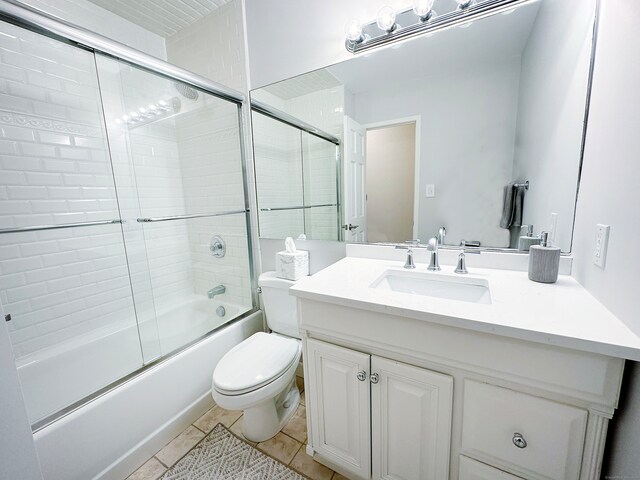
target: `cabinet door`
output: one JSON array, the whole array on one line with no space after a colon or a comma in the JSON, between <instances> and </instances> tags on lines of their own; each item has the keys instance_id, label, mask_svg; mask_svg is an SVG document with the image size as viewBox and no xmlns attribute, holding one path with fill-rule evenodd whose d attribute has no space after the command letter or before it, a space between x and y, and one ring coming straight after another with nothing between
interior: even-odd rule
<instances>
[{"instance_id":1,"label":"cabinet door","mask_svg":"<svg viewBox=\"0 0 640 480\"><path fill-rule=\"evenodd\" d=\"M448 478L450 450L453 385L453 377L373 356L371 361L372 399L372 463L374 479L438 480Z\"/></svg>"},{"instance_id":2,"label":"cabinet door","mask_svg":"<svg viewBox=\"0 0 640 480\"><path fill-rule=\"evenodd\" d=\"M307 383L310 420L312 432L313 449L320 454L349 472L360 478L368 478L370 474L370 443L371 439L370 422L370 412L369 355L314 340L307 340L307 358L310 377Z\"/></svg>"}]
</instances>

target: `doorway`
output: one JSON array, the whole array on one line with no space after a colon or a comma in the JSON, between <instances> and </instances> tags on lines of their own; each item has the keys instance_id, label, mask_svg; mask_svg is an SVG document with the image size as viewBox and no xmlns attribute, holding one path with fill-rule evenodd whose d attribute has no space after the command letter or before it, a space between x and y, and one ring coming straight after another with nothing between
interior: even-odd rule
<instances>
[{"instance_id":1,"label":"doorway","mask_svg":"<svg viewBox=\"0 0 640 480\"><path fill-rule=\"evenodd\" d=\"M415 238L415 228L417 224L414 219L415 187L417 157L416 130L417 120L371 125L367 126L366 135L366 206L367 242L399 242Z\"/></svg>"}]
</instances>

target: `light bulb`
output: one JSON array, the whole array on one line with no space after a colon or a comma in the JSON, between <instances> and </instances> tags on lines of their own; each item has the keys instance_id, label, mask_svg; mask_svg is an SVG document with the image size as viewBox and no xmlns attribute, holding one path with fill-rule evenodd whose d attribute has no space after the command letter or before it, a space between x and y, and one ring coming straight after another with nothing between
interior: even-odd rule
<instances>
[{"instance_id":1,"label":"light bulb","mask_svg":"<svg viewBox=\"0 0 640 480\"><path fill-rule=\"evenodd\" d=\"M128 122L130 119L131 118L127 115L123 115L122 119L124 122Z\"/></svg>"},{"instance_id":2,"label":"light bulb","mask_svg":"<svg viewBox=\"0 0 640 480\"><path fill-rule=\"evenodd\" d=\"M361 23L358 19L353 19L345 25L345 33L347 40L353 43L359 43L364 39L363 34L363 28Z\"/></svg>"},{"instance_id":3,"label":"light bulb","mask_svg":"<svg viewBox=\"0 0 640 480\"><path fill-rule=\"evenodd\" d=\"M414 0L413 5L413 10L416 15L420 17L422 21L429 19L432 15L432 8L435 0Z\"/></svg>"},{"instance_id":4,"label":"light bulb","mask_svg":"<svg viewBox=\"0 0 640 480\"><path fill-rule=\"evenodd\" d=\"M378 27L388 33L393 31L396 26L395 19L396 21L396 16L395 12L392 7L388 6L384 6L378 11L376 23Z\"/></svg>"},{"instance_id":5,"label":"light bulb","mask_svg":"<svg viewBox=\"0 0 640 480\"><path fill-rule=\"evenodd\" d=\"M455 0L458 4L458 8L461 9L465 9L469 7L473 2L473 0Z\"/></svg>"}]
</instances>

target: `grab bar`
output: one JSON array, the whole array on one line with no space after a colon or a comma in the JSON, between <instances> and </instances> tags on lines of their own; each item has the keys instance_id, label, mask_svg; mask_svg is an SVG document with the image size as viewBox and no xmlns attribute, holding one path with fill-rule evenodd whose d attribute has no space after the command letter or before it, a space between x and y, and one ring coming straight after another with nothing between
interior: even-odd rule
<instances>
[{"instance_id":1,"label":"grab bar","mask_svg":"<svg viewBox=\"0 0 640 480\"><path fill-rule=\"evenodd\" d=\"M162 222L166 221L181 220L189 219L221 216L245 213L249 211L249 209L243 209L237 210L215 213L211 214L199 214L183 215L175 216L159 217L155 217L137 218L137 222L142 223Z\"/></svg>"},{"instance_id":2,"label":"grab bar","mask_svg":"<svg viewBox=\"0 0 640 480\"><path fill-rule=\"evenodd\" d=\"M323 207L335 207L338 205L336 204L317 204L319 205L299 206L288 207L268 208L262 208L259 210L264 211L275 211L290 210L307 209Z\"/></svg>"},{"instance_id":3,"label":"grab bar","mask_svg":"<svg viewBox=\"0 0 640 480\"><path fill-rule=\"evenodd\" d=\"M70 224L50 225L44 225L27 227L11 228L4 228L0 229L0 234L18 233L49 230L71 228L92 226L114 224L122 224L127 220L117 219L89 222L74 223Z\"/></svg>"}]
</instances>

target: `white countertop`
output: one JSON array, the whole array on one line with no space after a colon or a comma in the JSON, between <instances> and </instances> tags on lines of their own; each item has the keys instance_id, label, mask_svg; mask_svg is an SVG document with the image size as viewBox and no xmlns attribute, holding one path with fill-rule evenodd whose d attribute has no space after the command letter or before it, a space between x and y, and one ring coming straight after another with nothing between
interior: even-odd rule
<instances>
[{"instance_id":1,"label":"white countertop","mask_svg":"<svg viewBox=\"0 0 640 480\"><path fill-rule=\"evenodd\" d=\"M489 284L492 304L479 304L371 288L372 284L388 269L403 271L403 262L395 261L347 257L317 273L299 280L290 290L290 295L344 306L396 315L471 330L627 359L640 360L640 337L634 333L570 276L560 275L556 284L542 284L528 280L527 272L492 269L469 268L470 272L466 277L486 279ZM449 265L436 275L459 277ZM415 271L426 271L425 265L420 264Z\"/></svg>"}]
</instances>

